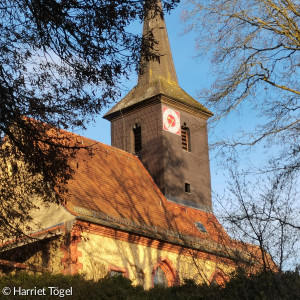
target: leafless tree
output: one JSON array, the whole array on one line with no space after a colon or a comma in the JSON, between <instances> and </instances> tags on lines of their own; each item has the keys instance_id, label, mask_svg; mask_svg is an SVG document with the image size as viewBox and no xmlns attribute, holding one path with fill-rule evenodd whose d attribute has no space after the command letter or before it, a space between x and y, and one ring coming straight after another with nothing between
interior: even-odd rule
<instances>
[{"instance_id":1,"label":"leafless tree","mask_svg":"<svg viewBox=\"0 0 300 300\"><path fill-rule=\"evenodd\" d=\"M274 173L272 177L266 176L264 180L260 178L251 182L247 181L247 177L238 175L236 171L231 171L230 189L226 197L219 197L218 213L221 219L228 228L228 232L236 239L250 243L259 246L260 252L265 270L269 270L270 266L265 255L270 255L280 271L291 269L295 269L300 263L298 254L300 249L300 205L298 199L298 192L295 186L296 176L290 176L279 179Z\"/></svg>"},{"instance_id":2,"label":"leafless tree","mask_svg":"<svg viewBox=\"0 0 300 300\"><path fill-rule=\"evenodd\" d=\"M300 76L300 4L294 1L284 0L252 0L248 1L208 0L187 0L184 16L187 31L195 31L197 35L197 48L199 56L206 55L210 57L215 69L216 80L211 88L201 92L207 99L207 105L212 106L215 116L213 122L240 111L246 117L254 112L259 118L249 131L243 127L229 139L221 139L214 144L223 163L236 171L230 172L229 197L218 197L222 205L223 219L233 226L229 232L239 233L238 237L251 243L256 243L264 251L268 251L281 270L294 266L300 262L296 260L299 249L299 197L300 141L299 137L300 129L299 113L300 109ZM267 156L264 161L254 157L259 163L253 168L237 168L241 146L246 146L246 151L258 145L266 148Z\"/></svg>"},{"instance_id":3,"label":"leafless tree","mask_svg":"<svg viewBox=\"0 0 300 300\"><path fill-rule=\"evenodd\" d=\"M82 0L2 0L0 4L0 236L9 230L13 235L20 231L14 220L23 224L30 210L34 206L31 200L32 195L49 195L53 190L57 191L62 189L62 185L70 178L71 172L68 163L68 158L77 146L73 143L69 148L67 136L61 137L61 130L83 129L108 103L114 101L119 94L121 77L128 76L133 69L137 68L140 57L141 48L146 59L159 59L158 53L154 49L155 42L151 31L147 37L142 37L128 30L128 25L135 21L142 21L147 10L161 10L157 0L138 1ZM174 6L175 0L167 1L163 4L167 10ZM59 191L53 200L63 201ZM26 163L17 165L18 160ZM23 183L26 187L20 188Z\"/></svg>"},{"instance_id":4,"label":"leafless tree","mask_svg":"<svg viewBox=\"0 0 300 300\"><path fill-rule=\"evenodd\" d=\"M299 155L299 140L300 124L299 114L300 106L299 102L300 96L300 68L299 64L300 52L300 5L297 1L283 0L264 0L236 1L220 0L214 1L188 0L184 14L187 30L195 31L197 35L197 45L199 55L209 55L216 70L216 80L211 89L204 91L207 101L207 105L212 105L216 120L228 115L234 111L249 111L252 107L258 114L260 119L250 132L243 129L242 134L234 137L229 141L220 140L217 144L222 150L228 150L228 146L253 145L265 140L275 150L275 145L281 147L274 159L278 165L277 169L284 169L289 172L300 168Z\"/></svg>"}]
</instances>

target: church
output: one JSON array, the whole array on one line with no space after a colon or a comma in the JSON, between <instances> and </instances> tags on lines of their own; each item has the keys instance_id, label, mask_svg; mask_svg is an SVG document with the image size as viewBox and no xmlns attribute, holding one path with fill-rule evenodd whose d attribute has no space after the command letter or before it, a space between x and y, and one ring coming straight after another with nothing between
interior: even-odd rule
<instances>
[{"instance_id":1,"label":"church","mask_svg":"<svg viewBox=\"0 0 300 300\"><path fill-rule=\"evenodd\" d=\"M33 272L50 272L71 275L80 273L91 279L97 280L107 275L121 275L130 279L135 284L150 288L157 284L163 284L169 286L182 283L184 279L192 279L196 282L215 283L222 285L239 265L248 265L257 268L259 263L256 259L256 247L248 245L250 252L246 251L240 243L231 239L213 213L212 205L207 127L207 120L213 115L210 111L190 96L179 86L173 61L163 14L152 15L151 11L144 22L143 35L152 32L157 42L157 49L161 55L159 61L151 61L141 60L137 85L119 102L105 114L104 118L111 122L111 146L67 132L64 133L78 143L89 148L89 154L84 148L69 162L75 171L73 178L67 184L68 192L65 203L60 205L39 203L40 209L32 212L36 224L35 231L22 241L12 241L9 247L0 252L0 268L3 273L19 270L27 270Z\"/></svg>"}]
</instances>

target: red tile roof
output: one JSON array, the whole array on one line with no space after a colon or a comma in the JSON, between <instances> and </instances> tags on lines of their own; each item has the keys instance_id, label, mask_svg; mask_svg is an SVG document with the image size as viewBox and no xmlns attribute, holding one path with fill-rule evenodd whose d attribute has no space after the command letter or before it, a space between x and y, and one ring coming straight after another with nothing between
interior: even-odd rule
<instances>
[{"instance_id":1,"label":"red tile roof","mask_svg":"<svg viewBox=\"0 0 300 300\"><path fill-rule=\"evenodd\" d=\"M83 137L75 136L76 139L90 150L80 149L71 164L75 171L73 178L68 184L68 196L66 202L67 209L78 216L91 218L96 221L101 219L124 227L155 232L164 232L174 236L179 233L188 236L217 242L221 235L223 240L229 240L229 237L214 215L195 209L176 204L167 200L160 191L147 171L137 157L124 151ZM205 226L207 233L200 232L195 225L195 222L200 222Z\"/></svg>"},{"instance_id":2,"label":"red tile roof","mask_svg":"<svg viewBox=\"0 0 300 300\"><path fill-rule=\"evenodd\" d=\"M137 234L146 236L181 246L191 247L214 255L235 258L231 255L240 255L243 261L249 259L253 262L255 256L260 264L261 258L260 249L256 246L251 245L232 240L213 214L189 207L177 204L167 200L158 188L144 166L136 156L119 149L101 143L66 131L53 129L48 131L48 135L54 139L58 138L61 143L65 142L65 146L71 146L77 149L76 155L70 157L70 164L74 171L73 178L69 180L66 187L68 192L64 194L65 200L64 207L79 219ZM200 232L194 223L201 222L208 233ZM272 260L268 259L273 268L277 267Z\"/></svg>"}]
</instances>

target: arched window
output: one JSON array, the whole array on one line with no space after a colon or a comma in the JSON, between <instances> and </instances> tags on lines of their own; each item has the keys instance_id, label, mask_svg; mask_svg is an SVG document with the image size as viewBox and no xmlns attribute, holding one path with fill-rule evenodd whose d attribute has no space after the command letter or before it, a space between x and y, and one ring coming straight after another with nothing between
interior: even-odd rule
<instances>
[{"instance_id":1,"label":"arched window","mask_svg":"<svg viewBox=\"0 0 300 300\"><path fill-rule=\"evenodd\" d=\"M216 270L211 279L210 282L211 285L218 285L222 287L224 287L226 283L229 279L228 276L227 276L220 270Z\"/></svg>"},{"instance_id":2,"label":"arched window","mask_svg":"<svg viewBox=\"0 0 300 300\"><path fill-rule=\"evenodd\" d=\"M159 261L154 267L152 275L153 275L153 286L158 285L160 285L171 286L175 284L179 284L179 278L177 273L173 266L172 262L167 258L164 259Z\"/></svg>"},{"instance_id":3,"label":"arched window","mask_svg":"<svg viewBox=\"0 0 300 300\"><path fill-rule=\"evenodd\" d=\"M155 269L154 278L154 285L161 285L168 286L168 284L166 276L164 272L161 268L162 267L157 267L156 271Z\"/></svg>"},{"instance_id":4,"label":"arched window","mask_svg":"<svg viewBox=\"0 0 300 300\"><path fill-rule=\"evenodd\" d=\"M182 145L182 149L186 151L191 152L191 146L190 135L190 131L188 127L187 128L186 124L185 122L181 128Z\"/></svg>"},{"instance_id":5,"label":"arched window","mask_svg":"<svg viewBox=\"0 0 300 300\"><path fill-rule=\"evenodd\" d=\"M133 141L134 145L133 150L134 148L134 153L136 154L140 152L141 152L142 148L142 136L141 125L137 123L136 123L133 128Z\"/></svg>"}]
</instances>

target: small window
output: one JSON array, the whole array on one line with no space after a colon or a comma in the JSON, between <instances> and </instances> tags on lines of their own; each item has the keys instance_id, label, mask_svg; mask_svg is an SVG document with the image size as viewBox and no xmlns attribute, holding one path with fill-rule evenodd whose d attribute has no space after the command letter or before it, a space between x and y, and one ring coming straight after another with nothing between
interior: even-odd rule
<instances>
[{"instance_id":1,"label":"small window","mask_svg":"<svg viewBox=\"0 0 300 300\"><path fill-rule=\"evenodd\" d=\"M182 149L186 151L191 152L190 137L190 131L188 127L187 128L186 123L184 123L181 129L182 145Z\"/></svg>"},{"instance_id":2,"label":"small window","mask_svg":"<svg viewBox=\"0 0 300 300\"><path fill-rule=\"evenodd\" d=\"M191 188L189 183L185 183L185 192L187 193L191 193Z\"/></svg>"},{"instance_id":3,"label":"small window","mask_svg":"<svg viewBox=\"0 0 300 300\"><path fill-rule=\"evenodd\" d=\"M10 175L15 176L18 172L18 166L16 162L12 162L8 165L8 169L10 173Z\"/></svg>"},{"instance_id":4,"label":"small window","mask_svg":"<svg viewBox=\"0 0 300 300\"><path fill-rule=\"evenodd\" d=\"M109 273L110 278L111 277L124 276L124 272L116 270L110 270Z\"/></svg>"},{"instance_id":5,"label":"small window","mask_svg":"<svg viewBox=\"0 0 300 300\"><path fill-rule=\"evenodd\" d=\"M108 271L108 275L111 277L115 277L122 276L128 278L128 269L116 266L109 266Z\"/></svg>"},{"instance_id":6,"label":"small window","mask_svg":"<svg viewBox=\"0 0 300 300\"><path fill-rule=\"evenodd\" d=\"M134 141L134 153L138 153L141 152L142 148L142 138L141 125L139 124L135 124L133 128L133 132L134 138L133 143Z\"/></svg>"},{"instance_id":7,"label":"small window","mask_svg":"<svg viewBox=\"0 0 300 300\"><path fill-rule=\"evenodd\" d=\"M203 224L199 222L196 222L195 224L199 231L205 233L207 233L207 231Z\"/></svg>"}]
</instances>

